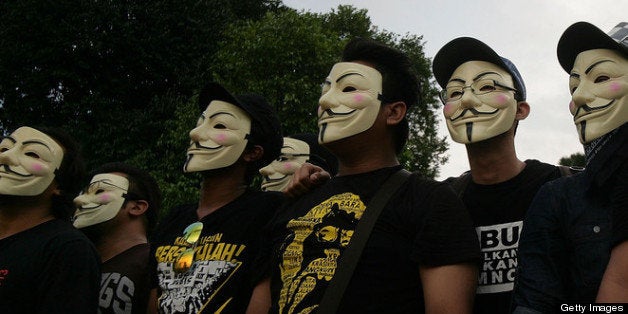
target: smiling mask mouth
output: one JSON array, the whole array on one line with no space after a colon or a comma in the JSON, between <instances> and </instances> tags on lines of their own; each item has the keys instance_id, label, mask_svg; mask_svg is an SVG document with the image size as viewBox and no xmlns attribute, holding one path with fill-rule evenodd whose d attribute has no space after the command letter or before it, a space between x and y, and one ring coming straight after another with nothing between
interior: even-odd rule
<instances>
[{"instance_id":1,"label":"smiling mask mouth","mask_svg":"<svg viewBox=\"0 0 628 314\"><path fill-rule=\"evenodd\" d=\"M32 174L22 174L18 172L11 170L11 169L8 165L4 164L0 164L0 168L4 168L4 172L8 174L17 176L21 178L26 178L31 177L34 175Z\"/></svg>"},{"instance_id":2,"label":"smiling mask mouth","mask_svg":"<svg viewBox=\"0 0 628 314\"><path fill-rule=\"evenodd\" d=\"M615 101L614 99L605 105L600 106L596 107L592 107L586 104L579 107L574 115L574 117L580 117L585 116L593 112L594 112L605 109L612 105ZM580 115L579 114L581 110L585 112L584 114Z\"/></svg>"},{"instance_id":3,"label":"smiling mask mouth","mask_svg":"<svg viewBox=\"0 0 628 314\"><path fill-rule=\"evenodd\" d=\"M448 119L452 122L464 117L464 115L468 112L470 112L476 116L485 115L492 115L498 112L500 110L498 109L493 110L495 111L487 112L481 112L474 108L465 108L460 114L455 117Z\"/></svg>"}]
</instances>

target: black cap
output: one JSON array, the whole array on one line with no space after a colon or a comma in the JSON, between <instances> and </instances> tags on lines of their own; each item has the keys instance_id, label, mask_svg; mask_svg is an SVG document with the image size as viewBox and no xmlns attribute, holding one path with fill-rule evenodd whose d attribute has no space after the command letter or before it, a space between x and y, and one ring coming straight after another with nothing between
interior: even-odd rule
<instances>
[{"instance_id":1,"label":"black cap","mask_svg":"<svg viewBox=\"0 0 628 314\"><path fill-rule=\"evenodd\" d=\"M526 89L522 78L516 66L509 60L498 55L494 50L484 43L474 38L466 37L460 37L451 41L442 47L435 55L432 68L435 77L439 85L444 89L454 71L462 64L469 61L485 61L500 66L510 74L513 80L514 88L518 91L515 95L515 99L522 101L526 99Z\"/></svg>"},{"instance_id":2,"label":"black cap","mask_svg":"<svg viewBox=\"0 0 628 314\"><path fill-rule=\"evenodd\" d=\"M578 54L584 51L595 49L606 49L615 50L622 54L628 58L628 23L624 22L620 23L616 26L607 34L592 24L585 22L577 22L566 29L559 40L557 50L558 58L562 68L569 74L572 69L576 58Z\"/></svg>"},{"instance_id":3,"label":"black cap","mask_svg":"<svg viewBox=\"0 0 628 314\"><path fill-rule=\"evenodd\" d=\"M277 115L274 110L262 96L257 94L245 94L234 96L218 83L212 82L205 87L200 93L198 100L198 107L203 112L211 102L215 100L220 100L234 105L244 110L250 117L252 121L251 132L249 142L253 144L262 146L264 150L262 166L268 164L279 156L283 142L283 138L281 130L281 125Z\"/></svg>"}]
</instances>

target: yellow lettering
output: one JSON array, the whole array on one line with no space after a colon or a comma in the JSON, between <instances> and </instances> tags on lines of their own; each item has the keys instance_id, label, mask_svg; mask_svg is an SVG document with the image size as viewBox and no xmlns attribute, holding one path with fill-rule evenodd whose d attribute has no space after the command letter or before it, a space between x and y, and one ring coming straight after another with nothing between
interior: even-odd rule
<instances>
[{"instance_id":1,"label":"yellow lettering","mask_svg":"<svg viewBox=\"0 0 628 314\"><path fill-rule=\"evenodd\" d=\"M216 247L213 252L209 258L211 260L220 260L221 255L224 248L225 243L220 243L216 245Z\"/></svg>"},{"instance_id":2,"label":"yellow lettering","mask_svg":"<svg viewBox=\"0 0 628 314\"><path fill-rule=\"evenodd\" d=\"M226 261L231 261L235 252L237 245L227 244L224 249L223 251L220 259Z\"/></svg>"}]
</instances>

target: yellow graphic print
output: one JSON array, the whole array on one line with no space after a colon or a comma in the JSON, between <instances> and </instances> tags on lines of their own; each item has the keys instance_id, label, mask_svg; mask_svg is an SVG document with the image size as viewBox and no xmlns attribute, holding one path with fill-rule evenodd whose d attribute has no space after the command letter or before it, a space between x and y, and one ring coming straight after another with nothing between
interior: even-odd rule
<instances>
[{"instance_id":1,"label":"yellow graphic print","mask_svg":"<svg viewBox=\"0 0 628 314\"><path fill-rule=\"evenodd\" d=\"M221 290L238 271L242 264L241 255L246 251L246 245L224 241L222 232L213 235L201 236L195 246L192 264L188 271L179 273L175 272L173 267L180 255L192 246L182 237L177 237L172 245L165 245L157 247L155 255L158 263L158 275L159 285L162 293L158 300L159 306L164 313L199 313L206 309L212 313L220 313L228 304L231 300L222 298L218 296Z\"/></svg>"},{"instance_id":2,"label":"yellow graphic print","mask_svg":"<svg viewBox=\"0 0 628 314\"><path fill-rule=\"evenodd\" d=\"M303 216L294 219L288 222L287 227L291 232L282 253L282 262L280 266L281 279L283 283L279 301L279 313L313 313L318 305L318 301L312 301L308 296L317 288L323 291L335 273L338 257L349 243L356 226L366 207L357 194L344 193L331 197L313 208ZM317 300L321 298L313 297Z\"/></svg>"}]
</instances>

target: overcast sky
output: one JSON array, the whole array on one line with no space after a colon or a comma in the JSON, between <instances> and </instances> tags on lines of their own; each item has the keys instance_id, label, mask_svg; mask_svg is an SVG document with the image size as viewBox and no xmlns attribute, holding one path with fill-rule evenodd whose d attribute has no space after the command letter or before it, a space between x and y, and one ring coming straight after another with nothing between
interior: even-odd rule
<instances>
[{"instance_id":1,"label":"overcast sky","mask_svg":"<svg viewBox=\"0 0 628 314\"><path fill-rule=\"evenodd\" d=\"M423 36L425 55L431 59L442 46L454 38L465 36L477 38L490 46L499 54L511 60L518 68L525 81L531 112L527 119L520 122L516 138L516 148L519 159L534 159L557 164L560 158L583 150L577 136L572 117L568 110L570 98L568 91L568 77L557 62L556 49L558 40L565 29L577 21L587 21L607 32L620 22L628 20L628 1L624 0L525 0L513 1L509 0L439 1L411 0L283 0L284 4L300 11L327 12L341 4L349 4L360 9L366 9L374 26L400 34L410 33ZM449 145L449 162L441 167L439 179L458 175L469 168L464 145L451 141L440 111L439 134L447 137Z\"/></svg>"}]
</instances>

